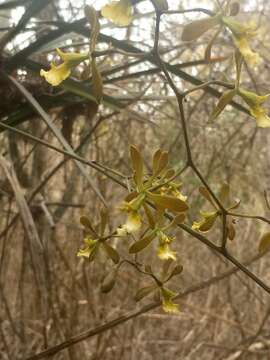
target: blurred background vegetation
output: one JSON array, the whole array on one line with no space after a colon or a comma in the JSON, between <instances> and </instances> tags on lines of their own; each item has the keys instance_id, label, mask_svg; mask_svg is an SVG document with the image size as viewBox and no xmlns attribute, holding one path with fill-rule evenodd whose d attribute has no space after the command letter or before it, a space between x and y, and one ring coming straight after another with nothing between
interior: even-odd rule
<instances>
[{"instance_id":1,"label":"blurred background vegetation","mask_svg":"<svg viewBox=\"0 0 270 360\"><path fill-rule=\"evenodd\" d=\"M122 216L117 207L123 195L123 189L99 172L86 165L80 170L71 158L20 134L13 129L22 130L59 148L63 148L52 129L59 131L80 157L97 162L126 174L130 174L129 145L134 143L141 150L149 166L152 154L158 147L169 151L171 164L180 169L185 163L185 150L176 100L159 68L145 58L126 57L114 51L97 59L104 83L104 100L98 110L91 94L87 62L78 67L71 78L54 89L39 76L40 68L47 68L55 56L54 49L58 47L65 51L87 51L89 31L83 12L85 4L92 5L99 10L106 1L62 0L5 0L0 2L0 122L0 191L0 360L22 359L100 325L140 308L143 304L136 304L133 298L136 289L144 284L144 279L128 268L121 272L115 289L107 295L101 294L100 285L109 266L104 258L92 265L75 256L83 238L83 230L79 222L80 215L84 214L95 220L102 205L89 183L89 176L111 206L110 215L112 227L120 223ZM181 359L196 360L270 359L269 295L242 274L230 271L232 266L183 231L178 229L176 245L184 271L174 282L174 288L181 292L211 278L212 284L180 299L181 314L172 316L156 309L59 352L51 357L56 360L99 359ZM270 138L268 129L259 129L243 107L229 106L214 123L208 120L222 88L214 86L187 96L185 107L192 149L196 163L213 189L218 190L223 182L230 183L232 195L242 200L239 212L269 217L264 194L270 190ZM170 71L180 91L213 79L231 81L235 78L232 54L233 46L227 32L222 32L212 51L212 61L208 65L204 59L204 50L212 35L207 33L196 42L186 43L181 42L182 27L191 20L206 16L200 13L163 16L160 37L160 52L164 61L170 64ZM239 18L243 22L254 19L259 25L258 35L252 43L264 61L256 68L243 67L242 87L262 94L269 93L270 29L270 3L265 0L242 0ZM102 19L98 50L149 51L153 45L154 11L146 0L135 6L135 19L128 28L120 28ZM230 250L241 262L249 261L249 268L266 282L270 282L268 254L257 260L259 237L267 228L266 223L239 218L236 223L236 238L229 244ZM188 170L181 178L183 192L192 206L187 219L189 225L196 219L203 202L197 190L201 183ZM216 1L188 1L168 0L170 9L213 8ZM149 248L145 255L147 262L155 267L155 253ZM207 237L216 244L220 231L218 225ZM46 112L52 125L51 129L37 110L41 108ZM41 242L45 250L41 255L35 244L35 238ZM17 87L18 82L27 91L28 97ZM115 246L122 252L122 242L116 242ZM37 275L37 268L42 269L42 276ZM7 75L16 80L15 85Z\"/></svg>"}]
</instances>

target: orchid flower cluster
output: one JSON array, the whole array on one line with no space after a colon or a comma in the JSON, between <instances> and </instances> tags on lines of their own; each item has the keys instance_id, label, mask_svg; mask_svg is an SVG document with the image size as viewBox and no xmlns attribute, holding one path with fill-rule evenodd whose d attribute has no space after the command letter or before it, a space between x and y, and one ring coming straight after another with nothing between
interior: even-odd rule
<instances>
[{"instance_id":1,"label":"orchid flower cluster","mask_svg":"<svg viewBox=\"0 0 270 360\"><path fill-rule=\"evenodd\" d=\"M171 246L175 241L175 237L171 235L172 231L180 224L184 221L186 213L189 207L186 201L186 197L180 192L181 184L174 179L179 175L168 163L168 152L159 150L154 153L152 161L152 168L150 174L145 171L144 161L140 152L135 146L130 146L130 152L131 162L133 173L129 180L129 185L130 191L119 207L119 210L126 214L126 220L111 233L106 234L106 230L108 223L108 216L102 211L100 215L100 220L98 224L94 226L88 218L84 216L80 220L85 230L84 246L77 253L78 256L88 258L90 262L94 261L101 250L118 266L127 260L122 258L114 247L108 243L115 238L121 239L128 238L129 241L124 240L124 244L129 244L129 253L136 261L137 255L148 247L157 240L156 249L157 257L161 260L170 264L177 261L177 252L172 250ZM176 312L178 309L177 305L172 303L172 299L176 294L163 285L171 278L181 272L174 269L172 273L168 274L161 280L148 269L147 274L153 278L155 284L149 288L149 292L145 290L139 290L139 295L135 296L136 299L141 299L142 293L146 296L152 292L158 292L162 300L163 307L165 311ZM170 218L169 220L164 217L170 213ZM180 265L175 265L177 269L182 268ZM139 263L135 262L136 266L139 267ZM108 286L104 286L107 292ZM115 275L119 272L114 272Z\"/></svg>"},{"instance_id":2,"label":"orchid flower cluster","mask_svg":"<svg viewBox=\"0 0 270 360\"><path fill-rule=\"evenodd\" d=\"M105 277L101 287L102 292L106 293L112 290L117 280L121 267L125 264L131 265L139 272L151 278L151 283L139 289L135 295L135 300L139 301L151 294L155 295L161 302L164 311L172 313L179 313L179 306L172 301L178 294L168 288L167 284L173 277L182 273L183 267L178 261L178 252L172 248L177 241L175 230L185 221L189 206L187 202L187 197L182 194L181 190L182 184L175 179L179 176L180 171L175 171L169 164L167 151L158 150L153 154L151 170L146 172L143 156L133 144L130 148L130 156L132 171L132 176L128 177L128 193L120 204L118 210L125 214L125 220L112 231L110 231L108 211L100 211L100 219L97 224L93 225L91 220L85 216L80 217L80 221L84 229L84 245L77 251L77 256L85 258L92 262L98 260L99 254L104 253L106 259L111 260L114 266ZM200 187L199 192L206 202L211 205L212 210L200 210L201 219L193 222L191 228L195 231L206 233L213 229L218 221L222 219L222 212L219 205L206 187ZM217 197L218 201L229 215L225 224L226 238L233 241L236 235L235 222L233 210L239 207L241 200L231 199L229 184L224 183L221 187ZM163 263L161 273L155 274L151 266L144 264L142 255L147 249L156 253L157 258ZM259 251L265 251L270 245L270 237L267 233L260 242ZM128 247L129 258L120 253L119 248L125 253L124 247Z\"/></svg>"}]
</instances>

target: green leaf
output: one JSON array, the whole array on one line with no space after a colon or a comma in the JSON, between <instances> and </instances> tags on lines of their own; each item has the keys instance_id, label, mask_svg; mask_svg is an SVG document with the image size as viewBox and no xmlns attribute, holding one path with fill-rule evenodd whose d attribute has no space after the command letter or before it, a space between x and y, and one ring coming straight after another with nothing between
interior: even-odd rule
<instances>
[{"instance_id":1,"label":"green leaf","mask_svg":"<svg viewBox=\"0 0 270 360\"><path fill-rule=\"evenodd\" d=\"M182 33L182 40L185 41L192 41L197 39L207 31L220 23L220 15L212 17L197 20L185 26Z\"/></svg>"},{"instance_id":2,"label":"green leaf","mask_svg":"<svg viewBox=\"0 0 270 360\"><path fill-rule=\"evenodd\" d=\"M179 264L175 266L170 275L170 278L174 276L179 275L181 272L182 274L183 268L183 266Z\"/></svg>"},{"instance_id":3,"label":"green leaf","mask_svg":"<svg viewBox=\"0 0 270 360\"><path fill-rule=\"evenodd\" d=\"M134 145L131 145L130 148L130 155L133 169L135 173L134 175L135 177L135 181L138 186L141 186L143 181L143 159L140 152L139 151Z\"/></svg>"},{"instance_id":4,"label":"green leaf","mask_svg":"<svg viewBox=\"0 0 270 360\"><path fill-rule=\"evenodd\" d=\"M174 169L173 168L169 168L166 172L164 176L164 178L169 179L170 179L175 176L175 172L176 173Z\"/></svg>"},{"instance_id":5,"label":"green leaf","mask_svg":"<svg viewBox=\"0 0 270 360\"><path fill-rule=\"evenodd\" d=\"M89 262L95 261L94 260L96 257L97 256L100 245L98 241L95 246L93 248L90 254L89 258Z\"/></svg>"},{"instance_id":6,"label":"green leaf","mask_svg":"<svg viewBox=\"0 0 270 360\"><path fill-rule=\"evenodd\" d=\"M86 216L84 215L80 217L80 221L81 225L83 225L86 229L86 230L90 232L92 236L98 237L98 235L94 229L94 228L91 223L89 218Z\"/></svg>"},{"instance_id":7,"label":"green leaf","mask_svg":"<svg viewBox=\"0 0 270 360\"><path fill-rule=\"evenodd\" d=\"M218 216L218 212L202 212L201 210L201 215L203 216L203 220L202 220L199 222L194 222L192 226L192 227L194 230L198 230L202 232L206 232L210 230L213 226Z\"/></svg>"},{"instance_id":8,"label":"green leaf","mask_svg":"<svg viewBox=\"0 0 270 360\"><path fill-rule=\"evenodd\" d=\"M240 49L236 49L234 55L235 64L236 70L236 76L235 87L238 88L239 88L241 73L241 71L243 63L243 57L239 50Z\"/></svg>"},{"instance_id":9,"label":"green leaf","mask_svg":"<svg viewBox=\"0 0 270 360\"><path fill-rule=\"evenodd\" d=\"M205 59L205 61L209 62L211 60L211 56L212 48L216 39L221 32L222 28L221 26L214 34L211 39L206 48L204 57Z\"/></svg>"},{"instance_id":10,"label":"green leaf","mask_svg":"<svg viewBox=\"0 0 270 360\"><path fill-rule=\"evenodd\" d=\"M222 96L220 97L218 102L215 108L210 116L210 121L215 120L221 113L224 109L232 100L236 93L236 90L234 89L230 90L229 90L222 94Z\"/></svg>"},{"instance_id":11,"label":"green leaf","mask_svg":"<svg viewBox=\"0 0 270 360\"><path fill-rule=\"evenodd\" d=\"M157 285L152 285L144 287L140 289L139 289L134 297L135 301L137 302L141 300L145 297L147 296L157 289Z\"/></svg>"},{"instance_id":12,"label":"green leaf","mask_svg":"<svg viewBox=\"0 0 270 360\"><path fill-rule=\"evenodd\" d=\"M259 248L259 253L263 253L267 251L270 247L270 232L266 232L268 233L265 233L262 237L260 241Z\"/></svg>"},{"instance_id":13,"label":"green leaf","mask_svg":"<svg viewBox=\"0 0 270 360\"><path fill-rule=\"evenodd\" d=\"M163 152L162 151L158 160L158 163L156 167L156 171L154 173L155 176L159 175L167 166L168 164L168 152L166 151Z\"/></svg>"},{"instance_id":14,"label":"green leaf","mask_svg":"<svg viewBox=\"0 0 270 360\"><path fill-rule=\"evenodd\" d=\"M98 69L95 58L93 58L92 61L91 65L92 73L92 90L96 100L98 104L100 103L103 96L103 83L102 78Z\"/></svg>"},{"instance_id":15,"label":"green leaf","mask_svg":"<svg viewBox=\"0 0 270 360\"><path fill-rule=\"evenodd\" d=\"M140 208L144 202L146 196L145 193L141 192L143 193L139 193L136 198L135 198L131 201L129 203L129 207L135 211L137 212Z\"/></svg>"},{"instance_id":16,"label":"green leaf","mask_svg":"<svg viewBox=\"0 0 270 360\"><path fill-rule=\"evenodd\" d=\"M90 56L95 50L95 49L98 37L100 30L100 25L98 19L98 14L95 9L91 6L86 5L85 10L85 15L89 23L91 28L90 39Z\"/></svg>"},{"instance_id":17,"label":"green leaf","mask_svg":"<svg viewBox=\"0 0 270 360\"><path fill-rule=\"evenodd\" d=\"M159 162L160 157L162 153L161 149L159 149L154 153L152 163L153 174L155 174L157 170Z\"/></svg>"},{"instance_id":18,"label":"green leaf","mask_svg":"<svg viewBox=\"0 0 270 360\"><path fill-rule=\"evenodd\" d=\"M158 206L156 206L157 210L156 208L155 220L156 218L156 224L160 225L161 226L164 222L165 209Z\"/></svg>"},{"instance_id":19,"label":"green leaf","mask_svg":"<svg viewBox=\"0 0 270 360\"><path fill-rule=\"evenodd\" d=\"M116 264L119 262L120 258L120 257L117 251L111 246L108 243L104 242L102 244L104 249L106 252L109 258Z\"/></svg>"},{"instance_id":20,"label":"green leaf","mask_svg":"<svg viewBox=\"0 0 270 360\"><path fill-rule=\"evenodd\" d=\"M100 212L100 216L101 220L100 225L100 235L102 236L104 234L106 227L108 223L108 211L106 209L102 209Z\"/></svg>"},{"instance_id":21,"label":"green leaf","mask_svg":"<svg viewBox=\"0 0 270 360\"><path fill-rule=\"evenodd\" d=\"M155 223L156 224L155 220L151 211L147 205L148 204L143 204L143 205L147 219L149 224L152 229L156 228L155 227Z\"/></svg>"},{"instance_id":22,"label":"green leaf","mask_svg":"<svg viewBox=\"0 0 270 360\"><path fill-rule=\"evenodd\" d=\"M113 288L116 282L117 272L118 271L114 269L106 275L104 279L101 286L101 290L103 293L107 293L111 291Z\"/></svg>"},{"instance_id":23,"label":"green leaf","mask_svg":"<svg viewBox=\"0 0 270 360\"><path fill-rule=\"evenodd\" d=\"M155 237L156 236L156 232L155 231L151 231L148 235L145 236L140 240L132 244L130 248L129 249L129 253L137 253L141 251L149 245Z\"/></svg>"},{"instance_id":24,"label":"green leaf","mask_svg":"<svg viewBox=\"0 0 270 360\"><path fill-rule=\"evenodd\" d=\"M162 269L162 273L163 277L167 276L169 272L170 266L171 268L172 263L174 263L174 259L173 261L171 258L166 260L163 263Z\"/></svg>"},{"instance_id":25,"label":"green leaf","mask_svg":"<svg viewBox=\"0 0 270 360\"><path fill-rule=\"evenodd\" d=\"M188 206L184 201L172 196L162 195L149 193L148 191L147 195L151 201L152 200L158 206L164 209L167 209L174 212L182 212L187 211L189 207Z\"/></svg>"},{"instance_id":26,"label":"green leaf","mask_svg":"<svg viewBox=\"0 0 270 360\"><path fill-rule=\"evenodd\" d=\"M232 221L230 221L232 220L228 221L227 226L227 235L229 239L230 240L232 240L230 241L234 240L236 233L234 225Z\"/></svg>"},{"instance_id":27,"label":"green leaf","mask_svg":"<svg viewBox=\"0 0 270 360\"><path fill-rule=\"evenodd\" d=\"M225 205L228 202L229 198L230 190L230 186L226 183L224 183L221 187L219 194L219 198L221 202L221 203Z\"/></svg>"},{"instance_id":28,"label":"green leaf","mask_svg":"<svg viewBox=\"0 0 270 360\"><path fill-rule=\"evenodd\" d=\"M168 4L167 0L151 0L151 1L156 9L160 11L164 11L168 10Z\"/></svg>"},{"instance_id":29,"label":"green leaf","mask_svg":"<svg viewBox=\"0 0 270 360\"><path fill-rule=\"evenodd\" d=\"M178 214L169 225L169 227L177 225L183 223L183 222L185 219L186 215L183 213L179 214Z\"/></svg>"}]
</instances>

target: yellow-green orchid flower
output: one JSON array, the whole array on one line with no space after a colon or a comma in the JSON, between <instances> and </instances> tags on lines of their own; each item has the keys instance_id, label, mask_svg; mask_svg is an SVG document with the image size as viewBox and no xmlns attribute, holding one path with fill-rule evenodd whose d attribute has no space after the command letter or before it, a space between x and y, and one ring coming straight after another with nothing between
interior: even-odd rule
<instances>
[{"instance_id":1,"label":"yellow-green orchid flower","mask_svg":"<svg viewBox=\"0 0 270 360\"><path fill-rule=\"evenodd\" d=\"M167 243L166 243L159 245L158 250L158 257L162 260L167 260L171 259L175 261L177 253L174 251L172 251Z\"/></svg>"},{"instance_id":2,"label":"yellow-green orchid flower","mask_svg":"<svg viewBox=\"0 0 270 360\"><path fill-rule=\"evenodd\" d=\"M127 230L126 231L125 227L121 226L117 228L116 231L116 235L119 237L124 237L128 235Z\"/></svg>"},{"instance_id":3,"label":"yellow-green orchid flower","mask_svg":"<svg viewBox=\"0 0 270 360\"><path fill-rule=\"evenodd\" d=\"M199 190L201 194L215 209L214 211L200 211L201 217L202 215L202 220L193 223L192 229L202 232L206 232L210 230L214 225L218 217L221 217L222 214L213 200L211 195L205 187L200 187ZM227 211L229 211L236 208L240 205L240 201L236 201L233 205L230 200L230 188L228 184L222 184L221 188L218 196L219 200ZM235 236L234 221L228 219L227 224L226 222L227 235L230 240L233 240Z\"/></svg>"},{"instance_id":4,"label":"yellow-green orchid flower","mask_svg":"<svg viewBox=\"0 0 270 360\"><path fill-rule=\"evenodd\" d=\"M177 253L176 252L171 250L169 244L175 239L173 238L168 236L162 231L160 230L156 232L159 239L160 244L158 248L158 257L162 260L167 260L171 259L175 261Z\"/></svg>"},{"instance_id":5,"label":"yellow-green orchid flower","mask_svg":"<svg viewBox=\"0 0 270 360\"><path fill-rule=\"evenodd\" d=\"M179 199L185 202L186 202L187 198L187 196L183 195L179 190L175 190L172 192L172 196L174 196Z\"/></svg>"},{"instance_id":6,"label":"yellow-green orchid flower","mask_svg":"<svg viewBox=\"0 0 270 360\"><path fill-rule=\"evenodd\" d=\"M108 224L108 214L106 210L100 210L100 222L94 226L92 224L90 220L87 216L81 216L80 221L84 228L84 231L88 234L84 239L85 247L80 249L77 253L77 256L84 257L88 258L90 262L94 260L99 252L100 249L104 250L107 256L116 264L118 263L120 258L118 252L112 246L108 244L107 240L109 240L112 235L104 236L104 233Z\"/></svg>"},{"instance_id":7,"label":"yellow-green orchid flower","mask_svg":"<svg viewBox=\"0 0 270 360\"><path fill-rule=\"evenodd\" d=\"M202 232L206 232L210 230L215 223L216 220L219 215L220 214L216 211L212 212L206 212L200 211L200 213L203 218L201 221L195 222L193 223L192 228L193 230L197 230Z\"/></svg>"},{"instance_id":8,"label":"yellow-green orchid flower","mask_svg":"<svg viewBox=\"0 0 270 360\"><path fill-rule=\"evenodd\" d=\"M178 304L172 302L173 299L177 294L164 286L163 284L155 284L149 286L149 285L138 290L137 294L135 296L135 300L138 301L142 300L145 297L156 291L158 291L159 294L161 299L162 305L163 310L168 313L172 313L176 314L180 312Z\"/></svg>"},{"instance_id":9,"label":"yellow-green orchid flower","mask_svg":"<svg viewBox=\"0 0 270 360\"><path fill-rule=\"evenodd\" d=\"M100 239L93 239L89 237L88 237L84 239L86 246L78 250L77 255L79 257L84 257L88 258L90 262L94 260L98 253L100 248L102 248L105 252L108 257L116 264L119 262L119 255L117 251L110 245L104 241Z\"/></svg>"},{"instance_id":10,"label":"yellow-green orchid flower","mask_svg":"<svg viewBox=\"0 0 270 360\"><path fill-rule=\"evenodd\" d=\"M143 204L143 203L145 199L145 195L143 194L139 194L136 196L130 201L129 202L125 201L123 203L120 207L120 210L127 212L127 218L126 223L121 226L117 231L119 233L120 230L120 234L124 235L124 231L126 234L130 234L135 232L139 230L141 226L141 218L139 212L139 210Z\"/></svg>"},{"instance_id":11,"label":"yellow-green orchid flower","mask_svg":"<svg viewBox=\"0 0 270 360\"><path fill-rule=\"evenodd\" d=\"M198 20L195 21L185 26L183 30L182 37L183 41L191 41L197 39L207 31L219 25L223 25L224 26L231 31L233 38L235 44L246 61L249 65L253 66L259 63L261 59L259 55L250 48L248 41L250 38L256 35L256 25L252 22L246 24L242 24L236 20L231 16L223 16L223 13L218 13L216 15ZM220 30L218 30L213 39L219 34Z\"/></svg>"},{"instance_id":12,"label":"yellow-green orchid flower","mask_svg":"<svg viewBox=\"0 0 270 360\"><path fill-rule=\"evenodd\" d=\"M249 106L251 115L254 117L257 123L258 127L270 127L270 119L267 113L266 109L263 108L262 105L268 98L270 94L265 94L267 95L260 96L252 92L244 90L240 88L238 91L238 93L247 104Z\"/></svg>"},{"instance_id":13,"label":"yellow-green orchid flower","mask_svg":"<svg viewBox=\"0 0 270 360\"><path fill-rule=\"evenodd\" d=\"M61 49L56 49L57 52L63 62L59 65L55 65L54 63L51 63L51 69L48 71L41 69L40 74L41 76L45 77L46 81L52 85L53 86L57 86L66 79L70 76L72 68L73 68L79 64L89 58L87 54L71 53L65 53L60 50Z\"/></svg>"},{"instance_id":14,"label":"yellow-green orchid flower","mask_svg":"<svg viewBox=\"0 0 270 360\"><path fill-rule=\"evenodd\" d=\"M128 213L128 214L126 222L122 227L126 232L128 234L134 233L135 232L139 230L141 226L141 219L139 213L136 211L132 211Z\"/></svg>"},{"instance_id":15,"label":"yellow-green orchid flower","mask_svg":"<svg viewBox=\"0 0 270 360\"><path fill-rule=\"evenodd\" d=\"M172 313L180 313L178 304L172 302L172 299L177 295L174 292L164 287L163 287L159 289L161 290L160 291L162 299L162 307L165 312Z\"/></svg>"},{"instance_id":16,"label":"yellow-green orchid flower","mask_svg":"<svg viewBox=\"0 0 270 360\"><path fill-rule=\"evenodd\" d=\"M242 24L237 21L231 17L222 17L222 21L227 28L229 28L233 35L233 39L236 46L248 64L251 66L257 65L261 60L259 55L250 48L248 41L250 38L256 35L256 24L252 22L248 24Z\"/></svg>"},{"instance_id":17,"label":"yellow-green orchid flower","mask_svg":"<svg viewBox=\"0 0 270 360\"><path fill-rule=\"evenodd\" d=\"M131 23L132 19L132 4L130 0L121 0L117 1L113 1L106 5L101 9L101 12L102 16L113 22L115 24L121 26L127 26Z\"/></svg>"},{"instance_id":18,"label":"yellow-green orchid flower","mask_svg":"<svg viewBox=\"0 0 270 360\"><path fill-rule=\"evenodd\" d=\"M217 104L210 117L211 120L213 120L223 111L226 106L233 98L236 95L240 96L246 103L249 106L250 114L256 121L258 126L263 128L270 127L270 118L267 114L267 110L261 106L268 98L270 94L268 94L261 96L249 91L244 90L240 88L235 88L224 93L220 98Z\"/></svg>"},{"instance_id":19,"label":"yellow-green orchid flower","mask_svg":"<svg viewBox=\"0 0 270 360\"><path fill-rule=\"evenodd\" d=\"M99 246L98 241L97 239L93 239L89 237L86 237L84 240L85 244L85 247L78 250L77 255L79 257L85 257L90 258L91 255L93 255L93 253L97 251L97 247Z\"/></svg>"},{"instance_id":20,"label":"yellow-green orchid flower","mask_svg":"<svg viewBox=\"0 0 270 360\"><path fill-rule=\"evenodd\" d=\"M260 63L261 59L258 53L254 52L250 47L247 38L243 36L237 37L235 35L234 40L234 42L237 47L242 55L246 61L250 66L254 66Z\"/></svg>"}]
</instances>

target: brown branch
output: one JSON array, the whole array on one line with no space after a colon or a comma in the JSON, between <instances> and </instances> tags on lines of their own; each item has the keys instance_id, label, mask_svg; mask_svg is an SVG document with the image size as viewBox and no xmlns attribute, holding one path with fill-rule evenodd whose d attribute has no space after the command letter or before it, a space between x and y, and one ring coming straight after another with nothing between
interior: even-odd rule
<instances>
[{"instance_id":1,"label":"brown branch","mask_svg":"<svg viewBox=\"0 0 270 360\"><path fill-rule=\"evenodd\" d=\"M93 329L88 330L69 339L68 340L41 352L35 355L30 356L25 360L37 360L42 359L46 357L54 355L59 352L69 347L87 339L107 331L130 320L150 311L159 307L162 304L159 302L153 302L144 306L138 310L132 311L104 324ZM203 290L219 282L240 271L240 269L236 267L231 269L218 275L190 287L182 293L178 294L174 299L181 299L185 297L198 291ZM261 258L264 255L257 255L244 263L248 265Z\"/></svg>"}]
</instances>

